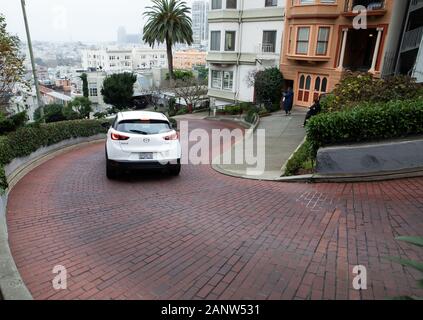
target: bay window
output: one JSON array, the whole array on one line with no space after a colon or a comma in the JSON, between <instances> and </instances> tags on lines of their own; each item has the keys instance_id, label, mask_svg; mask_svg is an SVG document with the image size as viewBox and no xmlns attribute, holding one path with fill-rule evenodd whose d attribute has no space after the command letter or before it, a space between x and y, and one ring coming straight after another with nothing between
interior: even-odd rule
<instances>
[{"instance_id":1,"label":"bay window","mask_svg":"<svg viewBox=\"0 0 423 320\"><path fill-rule=\"evenodd\" d=\"M310 27L299 27L297 33L297 40L296 53L299 54L308 54L309 43Z\"/></svg>"},{"instance_id":2,"label":"bay window","mask_svg":"<svg viewBox=\"0 0 423 320\"><path fill-rule=\"evenodd\" d=\"M213 89L226 90L232 90L233 88L233 83L234 75L233 71L228 71L212 70L211 73L211 86Z\"/></svg>"}]
</instances>

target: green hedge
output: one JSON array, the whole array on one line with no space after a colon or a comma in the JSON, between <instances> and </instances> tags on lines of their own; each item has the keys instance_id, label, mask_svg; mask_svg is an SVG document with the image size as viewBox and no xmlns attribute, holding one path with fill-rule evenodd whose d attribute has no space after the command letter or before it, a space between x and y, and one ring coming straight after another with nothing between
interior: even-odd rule
<instances>
[{"instance_id":1,"label":"green hedge","mask_svg":"<svg viewBox=\"0 0 423 320\"><path fill-rule=\"evenodd\" d=\"M305 169L305 167L309 166L313 167L312 160L312 155L311 144L306 140L301 146L294 154L289 160L286 166L284 175L286 176L290 176L297 175L300 169Z\"/></svg>"},{"instance_id":2,"label":"green hedge","mask_svg":"<svg viewBox=\"0 0 423 320\"><path fill-rule=\"evenodd\" d=\"M385 103L371 104L373 103L364 103L352 109L338 112L322 114L311 119L308 124L307 129L307 138L311 145L314 157L316 156L318 149L324 146L345 143L353 143L405 137L412 135L423 134L423 99L400 101L393 101Z\"/></svg>"},{"instance_id":3,"label":"green hedge","mask_svg":"<svg viewBox=\"0 0 423 320\"><path fill-rule=\"evenodd\" d=\"M106 121L96 120L77 120L73 121L69 121L35 125L30 125L19 129L5 136L0 137L0 190L8 187L4 172L4 166L11 162L15 158L28 156L40 148L52 145L68 139L82 137L88 137L107 132L106 128L101 125Z\"/></svg>"}]
</instances>

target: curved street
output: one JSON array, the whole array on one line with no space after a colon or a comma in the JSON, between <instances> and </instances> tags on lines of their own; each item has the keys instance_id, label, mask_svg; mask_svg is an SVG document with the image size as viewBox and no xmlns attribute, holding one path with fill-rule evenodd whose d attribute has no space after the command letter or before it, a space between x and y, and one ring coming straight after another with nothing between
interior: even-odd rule
<instances>
[{"instance_id":1,"label":"curved street","mask_svg":"<svg viewBox=\"0 0 423 320\"><path fill-rule=\"evenodd\" d=\"M422 261L422 255L411 246L394 240L395 235L419 235L423 229L423 178L418 178L384 182L336 184L291 184L245 180L223 176L207 165L185 165L179 178L162 175L131 175L117 181L108 181L105 174L104 143L95 143L59 156L38 167L22 179L10 193L7 216L10 246L16 263L25 283L35 299L382 299L392 296L411 294L423 295L417 288L418 273L385 260L384 256L402 256ZM68 290L57 291L52 288L53 268L62 264L68 272ZM356 264L367 267L368 290L356 291L353 287L353 268ZM191 128L233 128L230 123L194 119L190 124Z\"/></svg>"}]
</instances>

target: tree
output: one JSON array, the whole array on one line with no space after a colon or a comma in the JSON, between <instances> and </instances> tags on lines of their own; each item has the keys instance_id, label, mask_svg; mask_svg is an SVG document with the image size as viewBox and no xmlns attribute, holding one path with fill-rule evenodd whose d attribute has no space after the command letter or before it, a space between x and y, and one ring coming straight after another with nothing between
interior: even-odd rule
<instances>
[{"instance_id":1,"label":"tree","mask_svg":"<svg viewBox=\"0 0 423 320\"><path fill-rule=\"evenodd\" d=\"M154 47L155 43L166 43L168 63L170 78L175 81L173 62L173 53L172 48L174 44L179 43L190 45L193 43L192 20L188 15L190 14L190 10L186 5L186 1L176 0L152 0L153 6L147 8L147 10L144 14L148 19L147 23L144 28L144 33L143 40L148 43L151 47Z\"/></svg>"},{"instance_id":2,"label":"tree","mask_svg":"<svg viewBox=\"0 0 423 320\"><path fill-rule=\"evenodd\" d=\"M63 106L59 104L49 104L44 106L44 119L46 123L49 123L62 121L66 120L65 116L63 114ZM40 109L41 108L37 108L34 113L34 120L38 122L42 121L43 120L41 116Z\"/></svg>"},{"instance_id":3,"label":"tree","mask_svg":"<svg viewBox=\"0 0 423 320\"><path fill-rule=\"evenodd\" d=\"M91 102L88 98L84 97L78 97L73 100L67 104L68 105L63 108L63 114L68 120L83 119L88 119L92 111Z\"/></svg>"},{"instance_id":4,"label":"tree","mask_svg":"<svg viewBox=\"0 0 423 320\"><path fill-rule=\"evenodd\" d=\"M0 112L7 113L7 109L9 105L10 98L12 97L13 90L18 83L22 82L25 73L24 62L24 58L19 54L20 42L19 38L8 33L6 29L7 25L4 16L0 15Z\"/></svg>"},{"instance_id":5,"label":"tree","mask_svg":"<svg viewBox=\"0 0 423 320\"><path fill-rule=\"evenodd\" d=\"M174 74L174 80L184 80L193 79L194 77L194 73L190 70L175 70L173 74ZM170 78L170 74L168 73L166 77L166 80L169 80Z\"/></svg>"},{"instance_id":6,"label":"tree","mask_svg":"<svg viewBox=\"0 0 423 320\"><path fill-rule=\"evenodd\" d=\"M148 105L154 107L155 112L156 111L158 110L162 103L162 99L161 97L163 92L164 86L162 85L157 86L153 85L153 86L148 92L145 96Z\"/></svg>"},{"instance_id":7,"label":"tree","mask_svg":"<svg viewBox=\"0 0 423 320\"><path fill-rule=\"evenodd\" d=\"M258 102L270 101L273 103L280 103L282 96L282 90L284 82L284 79L279 69L275 67L271 67L273 68L268 68L262 71L257 72L254 77L253 84L255 87L256 97Z\"/></svg>"},{"instance_id":8,"label":"tree","mask_svg":"<svg viewBox=\"0 0 423 320\"><path fill-rule=\"evenodd\" d=\"M206 66L202 65L198 65L193 68L198 72L198 78L203 81L208 82L208 78L209 70Z\"/></svg>"},{"instance_id":9,"label":"tree","mask_svg":"<svg viewBox=\"0 0 423 320\"><path fill-rule=\"evenodd\" d=\"M193 108L195 108L199 101L201 101L202 97L207 94L208 91L207 84L203 81L196 79L184 79L176 81L176 86L174 89L176 95L184 99L190 113L192 112Z\"/></svg>"},{"instance_id":10,"label":"tree","mask_svg":"<svg viewBox=\"0 0 423 320\"><path fill-rule=\"evenodd\" d=\"M103 87L100 93L103 95L105 103L112 105L118 110L122 110L126 108L132 107L133 103L134 87L137 78L134 74L130 73L122 73L120 74L114 74L107 77L106 78L103 83Z\"/></svg>"},{"instance_id":11,"label":"tree","mask_svg":"<svg viewBox=\"0 0 423 320\"><path fill-rule=\"evenodd\" d=\"M83 73L80 77L81 81L82 79L83 87L82 85L83 92L83 96L87 98L89 97L88 79L88 77L86 73Z\"/></svg>"}]
</instances>

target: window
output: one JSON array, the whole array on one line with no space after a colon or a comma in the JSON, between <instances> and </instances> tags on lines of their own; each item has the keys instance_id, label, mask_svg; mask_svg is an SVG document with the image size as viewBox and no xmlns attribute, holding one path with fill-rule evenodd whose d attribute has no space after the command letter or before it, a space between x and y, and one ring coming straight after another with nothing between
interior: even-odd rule
<instances>
[{"instance_id":1,"label":"window","mask_svg":"<svg viewBox=\"0 0 423 320\"><path fill-rule=\"evenodd\" d=\"M276 0L265 0L265 7L273 7L278 5L278 1Z\"/></svg>"},{"instance_id":2,"label":"window","mask_svg":"<svg viewBox=\"0 0 423 320\"><path fill-rule=\"evenodd\" d=\"M297 44L296 53L299 54L308 54L309 40L310 27L300 27L298 28L297 39Z\"/></svg>"},{"instance_id":3,"label":"window","mask_svg":"<svg viewBox=\"0 0 423 320\"><path fill-rule=\"evenodd\" d=\"M93 97L99 96L98 95L98 90L95 84L91 87L90 85L89 91L89 95Z\"/></svg>"},{"instance_id":4,"label":"window","mask_svg":"<svg viewBox=\"0 0 423 320\"><path fill-rule=\"evenodd\" d=\"M234 31L226 31L225 36L225 51L235 51L235 40L236 32Z\"/></svg>"},{"instance_id":5,"label":"window","mask_svg":"<svg viewBox=\"0 0 423 320\"><path fill-rule=\"evenodd\" d=\"M314 0L300 0L300 4L302 5L307 4L314 4Z\"/></svg>"},{"instance_id":6,"label":"window","mask_svg":"<svg viewBox=\"0 0 423 320\"><path fill-rule=\"evenodd\" d=\"M226 0L226 9L236 9L237 7L237 0Z\"/></svg>"},{"instance_id":7,"label":"window","mask_svg":"<svg viewBox=\"0 0 423 320\"><path fill-rule=\"evenodd\" d=\"M212 10L221 9L222 9L222 0L212 0Z\"/></svg>"},{"instance_id":8,"label":"window","mask_svg":"<svg viewBox=\"0 0 423 320\"><path fill-rule=\"evenodd\" d=\"M212 70L212 78L211 87L217 89L221 89L222 87L222 71Z\"/></svg>"},{"instance_id":9,"label":"window","mask_svg":"<svg viewBox=\"0 0 423 320\"><path fill-rule=\"evenodd\" d=\"M226 90L232 90L233 86L233 71L224 71L212 70L212 74L211 87L215 89Z\"/></svg>"},{"instance_id":10,"label":"window","mask_svg":"<svg viewBox=\"0 0 423 320\"><path fill-rule=\"evenodd\" d=\"M327 54L328 46L329 39L330 29L329 27L320 27L319 29L317 43L316 54L319 55L325 55Z\"/></svg>"},{"instance_id":11,"label":"window","mask_svg":"<svg viewBox=\"0 0 423 320\"><path fill-rule=\"evenodd\" d=\"M274 53L276 48L276 44L277 32L275 31L263 31L263 45L262 52L267 53Z\"/></svg>"},{"instance_id":12,"label":"window","mask_svg":"<svg viewBox=\"0 0 423 320\"><path fill-rule=\"evenodd\" d=\"M141 120L123 120L117 124L116 130L122 132L135 134L148 135L153 135L167 133L171 131L170 125L167 121L155 120L147 120L149 121Z\"/></svg>"},{"instance_id":13,"label":"window","mask_svg":"<svg viewBox=\"0 0 423 320\"><path fill-rule=\"evenodd\" d=\"M233 72L231 71L227 71L223 72L223 89L226 90L232 90L233 86Z\"/></svg>"},{"instance_id":14,"label":"window","mask_svg":"<svg viewBox=\"0 0 423 320\"><path fill-rule=\"evenodd\" d=\"M221 32L219 31L211 31L210 49L212 51L220 51L221 36Z\"/></svg>"},{"instance_id":15,"label":"window","mask_svg":"<svg viewBox=\"0 0 423 320\"><path fill-rule=\"evenodd\" d=\"M321 89L320 91L323 93L326 93L327 91L327 83L328 81L326 77L324 78L323 79Z\"/></svg>"},{"instance_id":16,"label":"window","mask_svg":"<svg viewBox=\"0 0 423 320\"><path fill-rule=\"evenodd\" d=\"M125 56L125 60L130 60L130 56Z\"/></svg>"}]
</instances>

